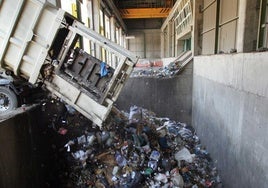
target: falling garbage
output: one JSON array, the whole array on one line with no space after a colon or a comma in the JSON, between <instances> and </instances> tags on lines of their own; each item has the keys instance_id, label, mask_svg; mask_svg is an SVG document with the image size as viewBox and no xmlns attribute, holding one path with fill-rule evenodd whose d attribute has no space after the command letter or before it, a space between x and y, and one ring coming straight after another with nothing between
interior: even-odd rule
<instances>
[{"instance_id":1,"label":"falling garbage","mask_svg":"<svg viewBox=\"0 0 268 188\"><path fill-rule=\"evenodd\" d=\"M60 183L66 187L110 187L114 188L149 187L155 188L159 187L196 188L209 188L220 187L221 183L220 177L214 164L208 153L202 145L194 129L184 123L173 121L168 118L160 118L150 111L136 106L132 106L129 113L117 110L116 113L111 113L105 125L100 129L78 113L74 113L74 109L67 110L59 105L54 101L55 109L64 110L64 113L56 113L58 116L51 115L52 120L48 121L54 125L50 128L61 138L66 137L65 143L60 146L62 172L60 172Z\"/></svg>"}]
</instances>

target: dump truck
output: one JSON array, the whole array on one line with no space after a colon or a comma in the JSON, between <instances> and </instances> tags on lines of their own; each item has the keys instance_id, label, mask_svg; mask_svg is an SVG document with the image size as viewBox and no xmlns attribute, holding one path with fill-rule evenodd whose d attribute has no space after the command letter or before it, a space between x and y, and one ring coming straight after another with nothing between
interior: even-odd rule
<instances>
[{"instance_id":1,"label":"dump truck","mask_svg":"<svg viewBox=\"0 0 268 188\"><path fill-rule=\"evenodd\" d=\"M43 87L52 94L58 97L96 124L101 127L108 116L122 88L132 71L138 59L133 53L113 42L91 29L87 27L81 22L61 8L55 6L44 0L5 0L0 2L0 113L4 113L18 106L18 97L22 93L24 85L30 85L33 89L42 83ZM102 51L108 52L118 59L118 65L114 67L96 57L80 47L79 43L82 39L87 40Z\"/></svg>"}]
</instances>

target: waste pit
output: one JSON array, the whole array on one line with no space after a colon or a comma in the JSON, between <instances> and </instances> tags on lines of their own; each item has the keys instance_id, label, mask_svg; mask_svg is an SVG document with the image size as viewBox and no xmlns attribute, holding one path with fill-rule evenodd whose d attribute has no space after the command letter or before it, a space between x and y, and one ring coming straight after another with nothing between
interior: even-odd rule
<instances>
[{"instance_id":1,"label":"waste pit","mask_svg":"<svg viewBox=\"0 0 268 188\"><path fill-rule=\"evenodd\" d=\"M184 123L173 121L168 118L157 117L156 114L148 110L136 106L132 106L129 113L113 109L105 125L101 129L93 124L88 120L77 112L69 105L61 106L59 101L52 100L42 105L42 110L49 120L48 125L61 140L56 142L60 169L58 182L61 187L76 187L80 188L97 187L112 187L116 188L143 187L151 187L155 188L160 187L196 188L223 187L216 167L208 152L202 145L194 129ZM52 108L54 104L57 108Z\"/></svg>"},{"instance_id":2,"label":"waste pit","mask_svg":"<svg viewBox=\"0 0 268 188\"><path fill-rule=\"evenodd\" d=\"M48 161L39 168L47 168L46 176L43 187L82 188L114 188L149 187L156 188L160 187L197 188L202 187L206 188L213 187L220 188L222 184L216 167L208 152L202 145L194 129L186 124L165 118L157 117L155 113L145 109L136 106L132 106L129 112L124 112L114 108L103 127L98 127L71 107L55 99L49 99L41 105L39 113L43 115L40 124L44 126L40 132L45 135L40 137L40 143L46 140L48 147L51 147L47 157ZM37 168L33 174L39 173ZM45 155L46 148L41 155ZM33 144L37 148L37 144ZM38 148L34 150L42 149Z\"/></svg>"}]
</instances>

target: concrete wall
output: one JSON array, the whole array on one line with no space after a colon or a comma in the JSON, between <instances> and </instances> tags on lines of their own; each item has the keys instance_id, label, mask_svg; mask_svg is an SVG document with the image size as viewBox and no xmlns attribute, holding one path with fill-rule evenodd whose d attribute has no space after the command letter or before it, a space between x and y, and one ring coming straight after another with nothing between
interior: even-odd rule
<instances>
[{"instance_id":1,"label":"concrete wall","mask_svg":"<svg viewBox=\"0 0 268 188\"><path fill-rule=\"evenodd\" d=\"M244 187L257 187L262 188L267 187L268 181L268 165L267 161L268 157L268 135L268 77L267 73L268 67L268 53L256 53L225 55L199 56L195 57L194 62L193 93L193 118L192 123L201 139L203 145L206 145L208 150L211 154L213 159L217 160L217 164L225 187L231 188Z\"/></svg>"},{"instance_id":2,"label":"concrete wall","mask_svg":"<svg viewBox=\"0 0 268 188\"><path fill-rule=\"evenodd\" d=\"M160 44L161 43L160 38L160 29L146 29L142 30L135 30L129 31L128 35L135 36L135 38L134 39L130 39L128 45L129 43L129 50L133 52L138 56L141 58L160 58L161 53Z\"/></svg>"},{"instance_id":3,"label":"concrete wall","mask_svg":"<svg viewBox=\"0 0 268 188\"><path fill-rule=\"evenodd\" d=\"M173 78L164 78L166 79L144 77L138 78L130 78L127 82L120 95L116 103L118 108L129 112L130 106L135 105L151 110L156 113L160 117L168 117L174 120L185 122L188 124L191 124L192 88L192 64L188 64L186 68L183 73Z\"/></svg>"},{"instance_id":4,"label":"concrete wall","mask_svg":"<svg viewBox=\"0 0 268 188\"><path fill-rule=\"evenodd\" d=\"M58 143L59 140L55 141L55 137L51 133L56 132L51 129L48 129L47 124L48 119L41 118L42 111L40 107L24 113L0 123L0 146L1 150L0 155L0 188L10 188L17 187L21 188L48 187L59 187L60 180L59 179L58 162L54 158L58 150L55 145L53 147L52 143ZM62 158L60 162L64 162Z\"/></svg>"}]
</instances>

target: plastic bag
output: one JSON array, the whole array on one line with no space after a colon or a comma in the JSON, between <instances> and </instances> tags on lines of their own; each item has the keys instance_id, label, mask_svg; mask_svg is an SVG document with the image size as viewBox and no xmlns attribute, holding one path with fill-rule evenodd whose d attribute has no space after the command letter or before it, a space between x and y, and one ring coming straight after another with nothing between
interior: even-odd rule
<instances>
[{"instance_id":1,"label":"plastic bag","mask_svg":"<svg viewBox=\"0 0 268 188\"><path fill-rule=\"evenodd\" d=\"M179 162L182 160L184 160L190 163L194 162L193 161L194 156L195 158L195 154L191 154L188 149L184 147L184 148L175 154L175 159Z\"/></svg>"},{"instance_id":2,"label":"plastic bag","mask_svg":"<svg viewBox=\"0 0 268 188\"><path fill-rule=\"evenodd\" d=\"M132 123L136 123L140 121L141 119L142 121L142 109L139 107L135 106L131 106L130 109L129 118L129 122Z\"/></svg>"},{"instance_id":3,"label":"plastic bag","mask_svg":"<svg viewBox=\"0 0 268 188\"><path fill-rule=\"evenodd\" d=\"M167 183L168 181L167 176L164 174L160 173L158 174L153 178L157 181L161 181L159 182Z\"/></svg>"}]
</instances>

